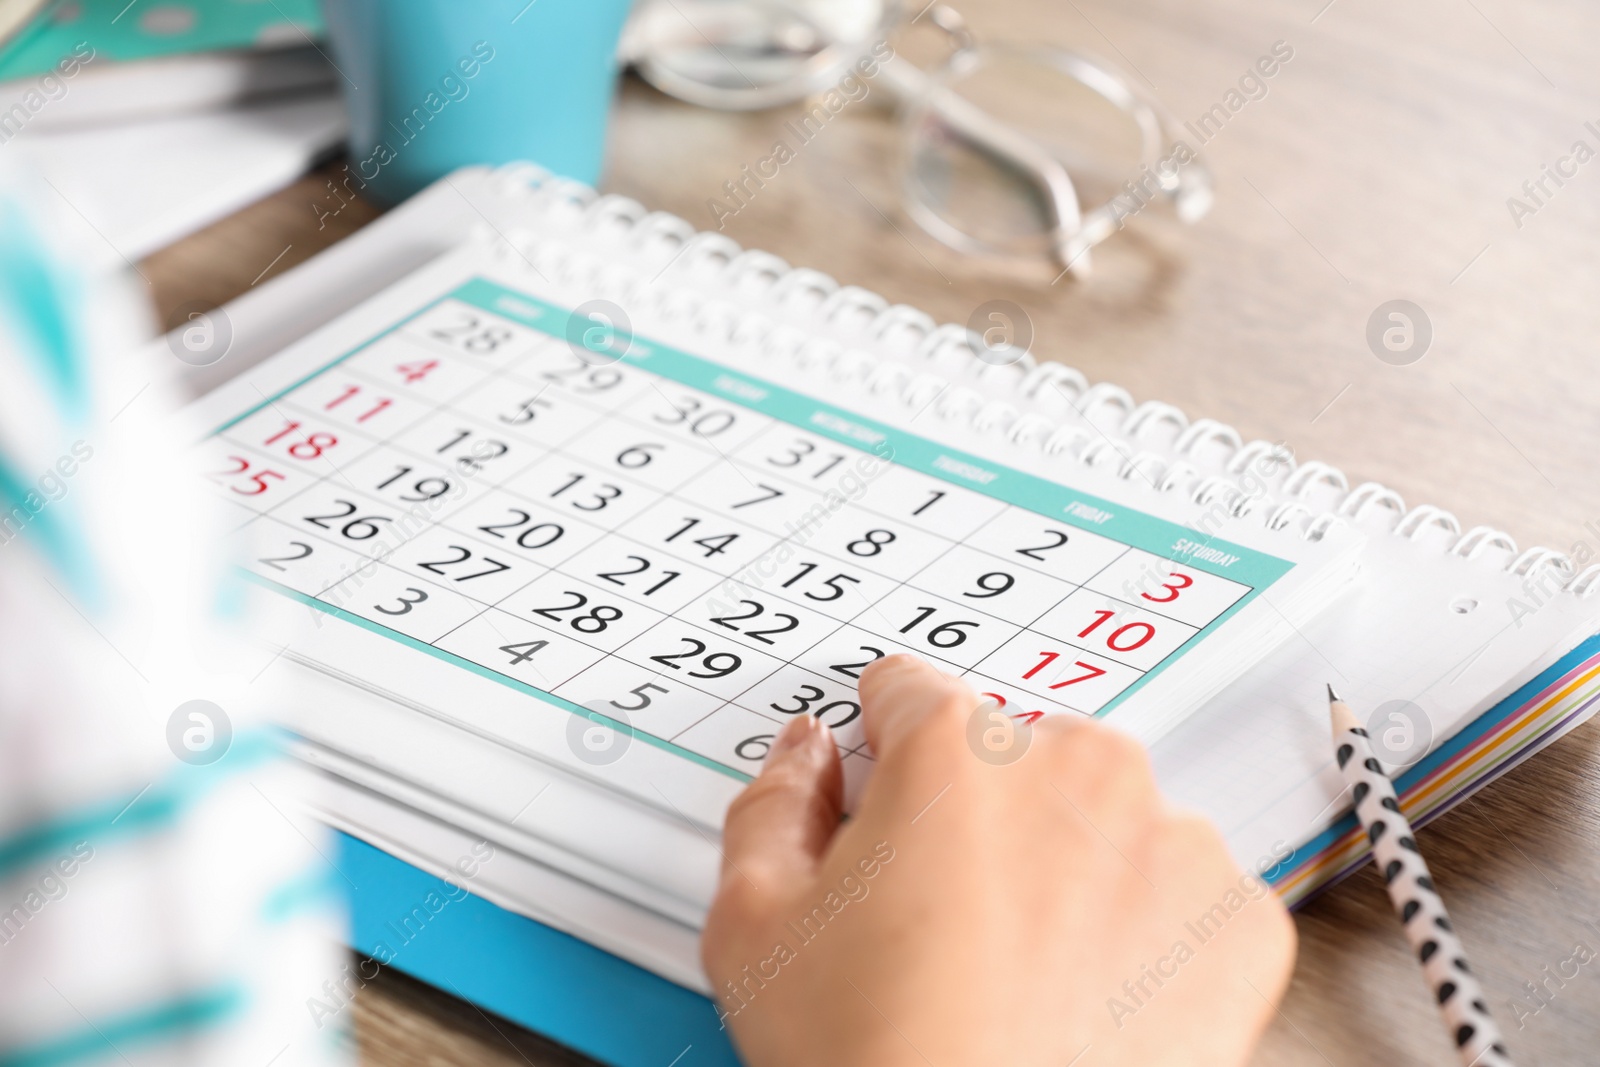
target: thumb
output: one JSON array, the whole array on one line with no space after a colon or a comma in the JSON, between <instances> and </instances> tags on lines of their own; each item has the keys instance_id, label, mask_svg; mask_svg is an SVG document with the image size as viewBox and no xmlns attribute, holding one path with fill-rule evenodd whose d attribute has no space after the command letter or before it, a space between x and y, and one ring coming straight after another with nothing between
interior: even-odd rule
<instances>
[{"instance_id":1,"label":"thumb","mask_svg":"<svg viewBox=\"0 0 1600 1067\"><path fill-rule=\"evenodd\" d=\"M724 826L722 876L706 929L707 956L714 955L715 943L761 921L777 902L814 878L816 867L838 828L842 809L842 769L830 730L812 717L803 715L787 724L773 743L761 773L729 807Z\"/></svg>"}]
</instances>

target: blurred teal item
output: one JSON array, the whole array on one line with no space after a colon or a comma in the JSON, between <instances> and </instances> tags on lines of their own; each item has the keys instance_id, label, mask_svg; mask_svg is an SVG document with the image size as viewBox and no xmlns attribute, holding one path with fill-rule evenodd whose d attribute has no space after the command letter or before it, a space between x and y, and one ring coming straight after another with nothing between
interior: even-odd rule
<instances>
[{"instance_id":1,"label":"blurred teal item","mask_svg":"<svg viewBox=\"0 0 1600 1067\"><path fill-rule=\"evenodd\" d=\"M124 0L55 0L0 48L0 81L28 78L49 72L70 55L91 55L97 63L147 60L199 52L236 49L263 49L302 46L323 33L316 0L274 0L270 3L242 3L237 0L183 0L135 6Z\"/></svg>"},{"instance_id":2,"label":"blurred teal item","mask_svg":"<svg viewBox=\"0 0 1600 1067\"><path fill-rule=\"evenodd\" d=\"M461 166L531 160L555 173L593 185L600 175L608 117L618 73L617 44L632 0L323 0L325 20L350 112L350 167L357 189L380 203L394 204Z\"/></svg>"}]
</instances>

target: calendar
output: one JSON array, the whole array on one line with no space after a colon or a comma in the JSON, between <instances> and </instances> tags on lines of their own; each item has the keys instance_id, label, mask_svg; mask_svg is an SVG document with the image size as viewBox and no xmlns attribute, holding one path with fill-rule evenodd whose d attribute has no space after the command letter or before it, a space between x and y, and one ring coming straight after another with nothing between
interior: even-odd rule
<instances>
[{"instance_id":1,"label":"calendar","mask_svg":"<svg viewBox=\"0 0 1600 1067\"><path fill-rule=\"evenodd\" d=\"M685 771L740 783L756 772L784 723L805 714L829 726L853 783L871 769L856 686L861 670L880 657L906 651L930 659L1024 723L1049 715L1115 717L1147 688L1204 650L1209 639L1304 562L1214 536L1185 523L1086 491L1038 464L1004 463L968 429L904 407L892 413L863 389L830 391L802 368L738 364L622 331L606 313L560 305L487 273L446 274L433 293L399 313L357 312L341 329L357 343L299 355L292 381L229 391L235 407L199 446L207 483L234 507L249 579L384 651L345 655L340 670L404 692L405 663L499 687L509 717L548 725L547 737L614 731ZM567 746L582 765L604 765L608 745L590 739Z\"/></svg>"}]
</instances>

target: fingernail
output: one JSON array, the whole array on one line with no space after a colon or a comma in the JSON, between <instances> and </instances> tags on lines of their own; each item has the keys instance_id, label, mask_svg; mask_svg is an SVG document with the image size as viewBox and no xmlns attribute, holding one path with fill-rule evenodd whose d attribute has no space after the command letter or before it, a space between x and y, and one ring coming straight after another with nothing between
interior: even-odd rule
<instances>
[{"instance_id":1,"label":"fingernail","mask_svg":"<svg viewBox=\"0 0 1600 1067\"><path fill-rule=\"evenodd\" d=\"M805 746L812 739L818 724L810 715L802 715L787 724L780 732L772 744L766 762L766 766L771 766L774 760L781 759L790 753Z\"/></svg>"},{"instance_id":2,"label":"fingernail","mask_svg":"<svg viewBox=\"0 0 1600 1067\"><path fill-rule=\"evenodd\" d=\"M861 673L861 680L887 673L893 674L898 671L918 669L921 665L921 661L914 655L907 653L895 653L868 663L866 667Z\"/></svg>"}]
</instances>

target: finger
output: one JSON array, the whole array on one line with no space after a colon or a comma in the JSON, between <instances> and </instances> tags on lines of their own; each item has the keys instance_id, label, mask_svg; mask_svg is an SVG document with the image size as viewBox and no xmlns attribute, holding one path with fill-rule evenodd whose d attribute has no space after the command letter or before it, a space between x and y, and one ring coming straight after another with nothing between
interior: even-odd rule
<instances>
[{"instance_id":1,"label":"finger","mask_svg":"<svg viewBox=\"0 0 1600 1067\"><path fill-rule=\"evenodd\" d=\"M753 890L760 896L770 896L812 879L819 859L839 826L842 806L842 773L839 756L829 729L811 716L803 715L786 725L774 742L759 776L730 806L723 831L724 853L722 888L737 887L740 892Z\"/></svg>"},{"instance_id":2,"label":"finger","mask_svg":"<svg viewBox=\"0 0 1600 1067\"><path fill-rule=\"evenodd\" d=\"M862 672L859 684L864 730L874 756L883 760L907 740L939 721L947 725L962 725L979 702L972 690L961 680L944 674L922 659L908 654L898 654L873 662Z\"/></svg>"}]
</instances>

